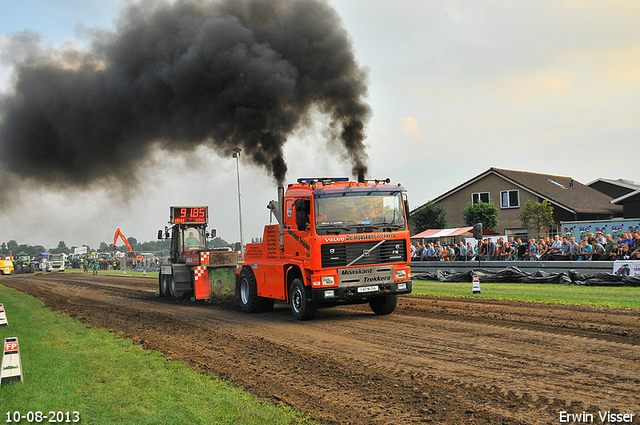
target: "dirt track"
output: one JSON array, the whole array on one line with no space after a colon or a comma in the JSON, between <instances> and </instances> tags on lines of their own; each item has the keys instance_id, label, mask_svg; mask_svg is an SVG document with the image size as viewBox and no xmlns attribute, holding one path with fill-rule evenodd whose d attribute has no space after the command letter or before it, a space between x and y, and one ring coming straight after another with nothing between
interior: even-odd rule
<instances>
[{"instance_id":1,"label":"dirt track","mask_svg":"<svg viewBox=\"0 0 640 425\"><path fill-rule=\"evenodd\" d=\"M184 360L203 371L212 372L268 401L288 404L325 423L356 424L478 424L559 423L559 411L579 414L587 410L599 424L598 411L634 413L634 423L640 423L640 312L634 311L477 300L464 300L410 296L401 298L396 314L377 317L367 307L355 306L320 310L312 322L295 322L286 304L277 304L272 313L249 315L228 307L156 298L156 279L59 273L1 277L0 283L44 300L46 306L136 340L145 347L162 351L171 358Z\"/></svg>"}]
</instances>

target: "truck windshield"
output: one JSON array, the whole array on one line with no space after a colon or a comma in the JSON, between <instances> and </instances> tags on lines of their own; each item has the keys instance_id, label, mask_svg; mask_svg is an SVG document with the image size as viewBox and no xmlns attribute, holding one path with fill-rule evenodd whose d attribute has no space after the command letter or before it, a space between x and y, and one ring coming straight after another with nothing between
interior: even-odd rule
<instances>
[{"instance_id":1,"label":"truck windshield","mask_svg":"<svg viewBox=\"0 0 640 425\"><path fill-rule=\"evenodd\" d=\"M183 245L185 250L204 249L205 247L205 238L204 229L201 227L194 227L186 226L182 234L184 238Z\"/></svg>"},{"instance_id":2,"label":"truck windshield","mask_svg":"<svg viewBox=\"0 0 640 425\"><path fill-rule=\"evenodd\" d=\"M363 192L328 194L316 195L315 200L315 221L316 229L319 234L342 233L357 231L381 231L403 230L406 228L404 204L401 192Z\"/></svg>"}]
</instances>

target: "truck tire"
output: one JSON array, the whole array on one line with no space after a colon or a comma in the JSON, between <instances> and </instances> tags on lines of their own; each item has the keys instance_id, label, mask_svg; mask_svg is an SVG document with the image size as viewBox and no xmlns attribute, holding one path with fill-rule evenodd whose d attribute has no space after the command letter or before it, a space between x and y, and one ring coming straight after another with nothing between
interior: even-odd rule
<instances>
[{"instance_id":1,"label":"truck tire","mask_svg":"<svg viewBox=\"0 0 640 425\"><path fill-rule=\"evenodd\" d=\"M172 298L176 298L177 293L176 292L176 279L174 274L173 273L170 277L169 275L169 296Z\"/></svg>"},{"instance_id":2,"label":"truck tire","mask_svg":"<svg viewBox=\"0 0 640 425\"><path fill-rule=\"evenodd\" d=\"M297 320L309 320L315 317L318 307L317 303L308 300L307 298L305 286L303 284L301 279L297 278L293 280L289 296L291 309L294 316Z\"/></svg>"},{"instance_id":3,"label":"truck tire","mask_svg":"<svg viewBox=\"0 0 640 425\"><path fill-rule=\"evenodd\" d=\"M236 291L241 310L245 312L252 313L267 312L272 310L274 305L274 299L271 299L258 296L257 287L257 282L252 270L245 266L241 271L238 279Z\"/></svg>"},{"instance_id":4,"label":"truck tire","mask_svg":"<svg viewBox=\"0 0 640 425\"><path fill-rule=\"evenodd\" d=\"M21 274L22 272L22 266L20 264L16 264L14 268L16 274Z\"/></svg>"},{"instance_id":5,"label":"truck tire","mask_svg":"<svg viewBox=\"0 0 640 425\"><path fill-rule=\"evenodd\" d=\"M170 290L171 276L169 275L161 274L160 272L159 277L159 295L162 297L169 297L170 295Z\"/></svg>"},{"instance_id":6,"label":"truck tire","mask_svg":"<svg viewBox=\"0 0 640 425\"><path fill-rule=\"evenodd\" d=\"M30 265L30 273L35 273L35 265L36 264L32 263Z\"/></svg>"},{"instance_id":7,"label":"truck tire","mask_svg":"<svg viewBox=\"0 0 640 425\"><path fill-rule=\"evenodd\" d=\"M375 314L380 315L387 315L392 313L395 311L397 304L397 295L385 295L387 296L378 297L370 300L369 303L372 310Z\"/></svg>"}]
</instances>

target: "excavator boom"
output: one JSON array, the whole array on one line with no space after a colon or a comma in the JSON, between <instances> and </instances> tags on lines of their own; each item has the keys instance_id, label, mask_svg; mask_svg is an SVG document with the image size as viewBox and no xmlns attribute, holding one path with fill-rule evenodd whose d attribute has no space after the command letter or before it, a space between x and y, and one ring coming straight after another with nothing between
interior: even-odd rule
<instances>
[{"instance_id":1,"label":"excavator boom","mask_svg":"<svg viewBox=\"0 0 640 425\"><path fill-rule=\"evenodd\" d=\"M127 239L121 231L119 227L115 233L114 237L114 241L112 246L115 248L117 243L118 238L121 238L124 243L128 248L130 250L127 252L134 252L130 244Z\"/></svg>"}]
</instances>

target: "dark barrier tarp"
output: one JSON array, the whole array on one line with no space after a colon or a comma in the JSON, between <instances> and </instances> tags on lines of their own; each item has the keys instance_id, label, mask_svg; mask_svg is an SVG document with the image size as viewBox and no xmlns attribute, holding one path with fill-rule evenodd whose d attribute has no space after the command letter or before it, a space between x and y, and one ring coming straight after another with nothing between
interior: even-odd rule
<instances>
[{"instance_id":1,"label":"dark barrier tarp","mask_svg":"<svg viewBox=\"0 0 640 425\"><path fill-rule=\"evenodd\" d=\"M542 271L538 271L534 273L527 273L522 271L517 267L511 266L497 272L493 272L485 269L481 269L465 272L457 272L454 270L439 270L435 272L429 272L411 276L415 280L435 280L443 282L471 282L474 275L478 276L481 282L529 283L549 283L571 285L596 286L621 286L640 287L640 278L636 277L623 277L614 275L610 273L598 273L591 275L584 274L573 270L561 273L550 273Z\"/></svg>"}]
</instances>

